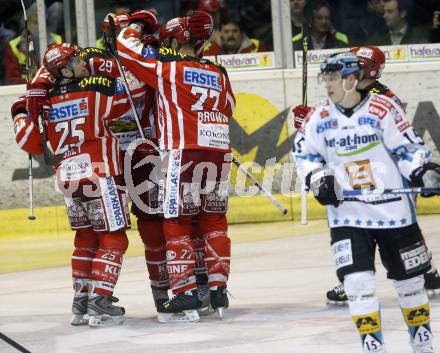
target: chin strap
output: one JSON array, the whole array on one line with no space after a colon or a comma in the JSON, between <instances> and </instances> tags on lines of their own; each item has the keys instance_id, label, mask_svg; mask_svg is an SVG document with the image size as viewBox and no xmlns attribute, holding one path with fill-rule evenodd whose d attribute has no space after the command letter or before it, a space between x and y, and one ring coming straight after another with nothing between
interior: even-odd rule
<instances>
[{"instance_id":1,"label":"chin strap","mask_svg":"<svg viewBox=\"0 0 440 353\"><path fill-rule=\"evenodd\" d=\"M352 88L349 91L346 87L346 81L348 81L344 78L343 80L342 78L342 87L344 91L344 95L342 99L338 104L342 106L343 106L348 95L356 90L357 84L358 86L359 81L356 79Z\"/></svg>"}]
</instances>

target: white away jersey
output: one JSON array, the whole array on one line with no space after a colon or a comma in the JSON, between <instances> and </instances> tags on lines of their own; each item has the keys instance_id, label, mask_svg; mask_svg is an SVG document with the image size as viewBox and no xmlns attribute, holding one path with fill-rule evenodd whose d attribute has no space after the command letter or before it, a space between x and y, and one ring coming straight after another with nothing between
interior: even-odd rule
<instances>
[{"instance_id":1,"label":"white away jersey","mask_svg":"<svg viewBox=\"0 0 440 353\"><path fill-rule=\"evenodd\" d=\"M316 168L325 164L334 171L338 182L343 190L350 190L364 188L373 188L378 189L407 187L409 177L413 170L430 160L431 154L424 146L423 142L413 129L410 123L405 120L405 114L401 108L390 99L382 95L369 95L355 109L354 113L348 118L328 99L317 104L306 118L306 122L295 138L295 158L299 175L303 177ZM352 201L345 201L337 207L327 206L329 227L349 226L363 228L394 228L407 226L416 222L415 206L411 195L377 195L359 197Z\"/></svg>"}]
</instances>

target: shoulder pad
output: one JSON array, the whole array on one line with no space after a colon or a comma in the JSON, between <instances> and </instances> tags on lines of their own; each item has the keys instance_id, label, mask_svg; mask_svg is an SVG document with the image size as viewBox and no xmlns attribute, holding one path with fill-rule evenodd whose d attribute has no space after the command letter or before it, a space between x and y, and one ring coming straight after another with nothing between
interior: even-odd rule
<instances>
[{"instance_id":1,"label":"shoulder pad","mask_svg":"<svg viewBox=\"0 0 440 353\"><path fill-rule=\"evenodd\" d=\"M69 92L88 91L94 91L102 93L108 96L114 95L116 87L116 80L115 78L97 75L86 77L81 80L70 83L66 85L57 86L50 92L51 96L55 96L61 94Z\"/></svg>"}]
</instances>

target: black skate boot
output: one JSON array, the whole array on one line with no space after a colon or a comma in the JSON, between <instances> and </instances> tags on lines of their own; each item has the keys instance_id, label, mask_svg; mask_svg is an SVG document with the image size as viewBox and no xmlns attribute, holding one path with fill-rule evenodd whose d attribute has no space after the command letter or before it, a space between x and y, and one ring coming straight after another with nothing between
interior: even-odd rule
<instances>
[{"instance_id":1,"label":"black skate boot","mask_svg":"<svg viewBox=\"0 0 440 353\"><path fill-rule=\"evenodd\" d=\"M177 293L174 297L167 301L157 308L158 314L158 321L162 323L189 322L198 322L200 318L197 311L200 307L201 303L198 297L197 289L191 291L187 291L183 293Z\"/></svg>"},{"instance_id":2,"label":"black skate boot","mask_svg":"<svg viewBox=\"0 0 440 353\"><path fill-rule=\"evenodd\" d=\"M196 278L198 297L201 303L201 307L197 310L200 315L207 315L211 313L209 309L210 301L209 289L208 284L208 276L205 274L196 274L195 276Z\"/></svg>"},{"instance_id":3,"label":"black skate boot","mask_svg":"<svg viewBox=\"0 0 440 353\"><path fill-rule=\"evenodd\" d=\"M228 308L229 306L229 299L228 299L226 287L222 286L218 286L216 290L210 290L210 304L212 309L217 312L219 318L222 318L223 314L223 309Z\"/></svg>"},{"instance_id":4,"label":"black skate boot","mask_svg":"<svg viewBox=\"0 0 440 353\"><path fill-rule=\"evenodd\" d=\"M425 288L429 297L440 295L440 276L437 270L435 268L435 270L431 272L427 272L424 274L425 282Z\"/></svg>"},{"instance_id":5,"label":"black skate boot","mask_svg":"<svg viewBox=\"0 0 440 353\"><path fill-rule=\"evenodd\" d=\"M111 296L101 295L94 293L90 299L89 297L88 306L89 322L89 326L94 327L98 327L114 325L122 324L125 319L125 308L113 305L113 303L120 301L115 297Z\"/></svg>"},{"instance_id":6,"label":"black skate boot","mask_svg":"<svg viewBox=\"0 0 440 353\"><path fill-rule=\"evenodd\" d=\"M74 279L74 286L75 292L73 301L72 306L72 313L73 315L71 321L71 325L77 326L80 325L87 325L89 321L87 314L88 300L88 291L84 291L87 289L87 283L90 281L86 279Z\"/></svg>"},{"instance_id":7,"label":"black skate boot","mask_svg":"<svg viewBox=\"0 0 440 353\"><path fill-rule=\"evenodd\" d=\"M153 297L155 304L156 310L169 300L168 291L169 290L163 290L153 289L152 291Z\"/></svg>"},{"instance_id":8,"label":"black skate boot","mask_svg":"<svg viewBox=\"0 0 440 353\"><path fill-rule=\"evenodd\" d=\"M348 301L348 299L344 290L343 284L341 282L340 284L336 286L331 290L326 293L327 300L327 304L336 305L346 305Z\"/></svg>"}]
</instances>

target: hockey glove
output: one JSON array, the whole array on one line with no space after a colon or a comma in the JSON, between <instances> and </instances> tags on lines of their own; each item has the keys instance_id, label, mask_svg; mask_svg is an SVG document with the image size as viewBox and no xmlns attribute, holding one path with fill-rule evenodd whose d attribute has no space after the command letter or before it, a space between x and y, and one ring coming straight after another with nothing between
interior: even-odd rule
<instances>
[{"instance_id":1,"label":"hockey glove","mask_svg":"<svg viewBox=\"0 0 440 353\"><path fill-rule=\"evenodd\" d=\"M306 106L300 105L293 107L291 111L294 116L294 127L297 129L299 129L302 125L308 113L310 112L311 108Z\"/></svg>"},{"instance_id":2,"label":"hockey glove","mask_svg":"<svg viewBox=\"0 0 440 353\"><path fill-rule=\"evenodd\" d=\"M34 122L34 123L38 124L38 117L43 111L43 106L50 105L49 94L48 90L45 86L40 84L32 85L27 91L26 96L26 107L30 117Z\"/></svg>"},{"instance_id":3,"label":"hockey glove","mask_svg":"<svg viewBox=\"0 0 440 353\"><path fill-rule=\"evenodd\" d=\"M338 207L341 202L341 190L339 186L336 181L333 171L328 168L324 166L316 169L311 172L306 176L305 181L306 186L309 191L311 191L320 204L325 206L330 205Z\"/></svg>"},{"instance_id":4,"label":"hockey glove","mask_svg":"<svg viewBox=\"0 0 440 353\"><path fill-rule=\"evenodd\" d=\"M190 33L192 39L199 40L208 40L211 36L213 32L214 28L214 23L213 19L210 14L204 11L195 11L194 13L187 17L188 25Z\"/></svg>"},{"instance_id":5,"label":"hockey glove","mask_svg":"<svg viewBox=\"0 0 440 353\"><path fill-rule=\"evenodd\" d=\"M143 10L139 10L134 12L129 16L129 19L130 23L136 22L140 22L144 24L143 31L144 33L151 34L155 32L156 32L159 27L157 17L155 13L151 11Z\"/></svg>"},{"instance_id":6,"label":"hockey glove","mask_svg":"<svg viewBox=\"0 0 440 353\"><path fill-rule=\"evenodd\" d=\"M435 163L429 162L422 166L415 169L412 173L410 177L410 181L414 183L418 187L436 188L440 187L440 165ZM430 197L436 194L426 194L422 193L421 196L424 197Z\"/></svg>"}]
</instances>

